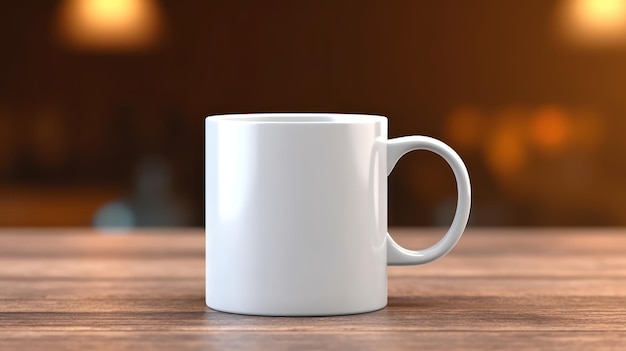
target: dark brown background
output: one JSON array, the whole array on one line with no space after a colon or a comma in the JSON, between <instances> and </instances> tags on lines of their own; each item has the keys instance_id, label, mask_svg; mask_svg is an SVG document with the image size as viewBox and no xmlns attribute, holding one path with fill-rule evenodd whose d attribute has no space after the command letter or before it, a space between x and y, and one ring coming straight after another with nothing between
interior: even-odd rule
<instances>
[{"instance_id":1,"label":"dark brown background","mask_svg":"<svg viewBox=\"0 0 626 351\"><path fill-rule=\"evenodd\" d=\"M626 225L626 164L623 156L626 149L626 51L623 45L588 47L569 44L555 30L562 2L538 0L492 1L158 1L163 20L163 34L157 47L129 52L79 50L65 44L56 31L60 1L7 1L0 16L0 225L91 225L95 212L108 202L123 199L143 213L138 225L203 225L203 120L206 115L235 112L296 111L356 112L386 115L390 120L390 137L420 133L443 139L456 149L467 162L474 188L472 225ZM427 153L414 153L403 159L390 178L390 225L447 225L452 219L456 191L452 175L444 162ZM180 213L176 220L154 220L161 213ZM142 198L156 189L161 196Z\"/></svg>"}]
</instances>

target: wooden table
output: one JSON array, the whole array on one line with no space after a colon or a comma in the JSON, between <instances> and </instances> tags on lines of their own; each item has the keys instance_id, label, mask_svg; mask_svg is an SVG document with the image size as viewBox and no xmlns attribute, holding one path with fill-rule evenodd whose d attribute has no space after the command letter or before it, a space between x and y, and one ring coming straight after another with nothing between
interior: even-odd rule
<instances>
[{"instance_id":1,"label":"wooden table","mask_svg":"<svg viewBox=\"0 0 626 351\"><path fill-rule=\"evenodd\" d=\"M340 317L286 318L241 316L211 311L204 304L204 238L202 230L134 231L125 235L105 235L89 230L5 230L0 230L0 350L94 350L101 349L124 350L252 349L265 350L289 349L386 350L400 349L441 350L470 349L474 350L531 349L569 350L626 350L626 229L470 229L453 252L442 260L420 267L393 267L389 269L389 303L387 308L373 313ZM416 248L436 241L442 230L394 229L393 233L401 243Z\"/></svg>"}]
</instances>

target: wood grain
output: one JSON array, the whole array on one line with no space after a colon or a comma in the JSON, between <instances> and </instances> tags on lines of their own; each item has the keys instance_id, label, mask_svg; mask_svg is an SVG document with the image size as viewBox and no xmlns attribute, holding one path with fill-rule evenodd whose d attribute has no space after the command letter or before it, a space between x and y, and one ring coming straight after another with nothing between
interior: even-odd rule
<instances>
[{"instance_id":1,"label":"wood grain","mask_svg":"<svg viewBox=\"0 0 626 351\"><path fill-rule=\"evenodd\" d=\"M0 350L147 349L205 350L210 349L365 349L497 350L508 349L594 350L626 350L626 231L614 229L474 229L468 231L455 250L442 260L420 267L390 267L389 272L389 303L387 308L373 313L337 317L291 318L240 316L212 311L204 305L204 236L201 230L136 231L112 234L86 230L0 230ZM426 246L436 241L443 231L436 229L397 229L391 231L402 244L415 248Z\"/></svg>"}]
</instances>

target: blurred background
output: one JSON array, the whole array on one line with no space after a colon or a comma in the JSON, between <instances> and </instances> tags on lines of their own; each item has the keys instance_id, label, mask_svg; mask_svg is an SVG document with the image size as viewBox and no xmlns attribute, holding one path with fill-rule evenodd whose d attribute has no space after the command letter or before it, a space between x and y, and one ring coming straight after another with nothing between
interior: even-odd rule
<instances>
[{"instance_id":1,"label":"blurred background","mask_svg":"<svg viewBox=\"0 0 626 351\"><path fill-rule=\"evenodd\" d=\"M467 163L474 187L472 226L595 226L626 225L626 0L622 0L318 1L41 0L4 2L0 17L0 226L203 226L203 120L206 115L239 112L354 112L386 115L390 121L390 137L421 133L443 139L458 151ZM435 156L422 151L403 158L389 178L389 225L447 225L453 217L456 193L453 176L446 163Z\"/></svg>"}]
</instances>

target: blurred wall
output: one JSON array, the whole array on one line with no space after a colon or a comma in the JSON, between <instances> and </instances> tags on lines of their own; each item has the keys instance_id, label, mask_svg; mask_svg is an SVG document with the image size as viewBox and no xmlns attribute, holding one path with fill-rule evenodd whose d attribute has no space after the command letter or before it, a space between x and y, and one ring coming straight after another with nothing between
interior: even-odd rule
<instances>
[{"instance_id":1,"label":"blurred wall","mask_svg":"<svg viewBox=\"0 0 626 351\"><path fill-rule=\"evenodd\" d=\"M623 156L626 149L626 46L618 39L605 45L578 45L561 34L559 23L566 2L538 0L488 1L167 1L153 2L161 17L157 41L141 48L86 48L70 43L61 30L63 1L7 1L0 16L0 225L91 225L96 217L104 222L130 207L140 219L133 225L203 225L203 120L206 115L235 112L296 111L354 112L386 115L390 121L390 137L420 133L443 139L456 149L467 162L474 188L472 225L626 225L626 164ZM452 219L456 194L451 172L443 161L428 153L413 153L401 161L390 177L390 225L447 225ZM156 221L169 212L171 220Z\"/></svg>"}]
</instances>

